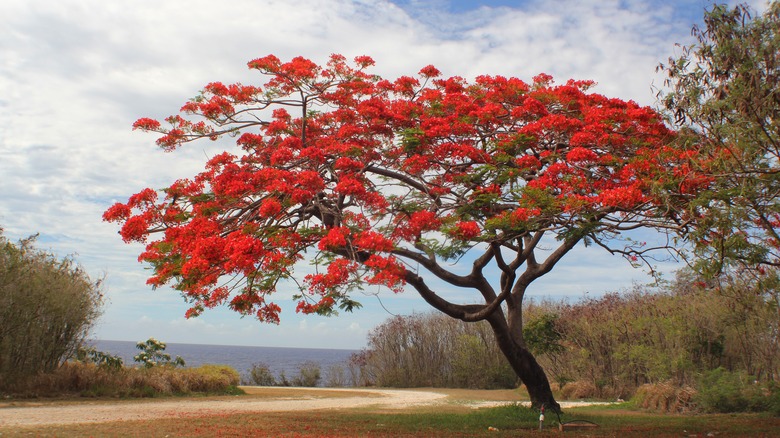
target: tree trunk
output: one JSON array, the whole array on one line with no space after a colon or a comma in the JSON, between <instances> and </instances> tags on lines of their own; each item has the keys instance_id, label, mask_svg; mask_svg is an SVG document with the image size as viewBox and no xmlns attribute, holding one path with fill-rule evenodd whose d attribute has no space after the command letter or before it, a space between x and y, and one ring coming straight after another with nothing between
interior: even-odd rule
<instances>
[{"instance_id":1,"label":"tree trunk","mask_svg":"<svg viewBox=\"0 0 780 438\"><path fill-rule=\"evenodd\" d=\"M554 398L547 376L530 351L520 345L513 339L503 318L492 317L487 319L491 325L499 347L505 356L508 362L527 389L533 407L538 408L543 407L548 411L560 413L562 408Z\"/></svg>"}]
</instances>

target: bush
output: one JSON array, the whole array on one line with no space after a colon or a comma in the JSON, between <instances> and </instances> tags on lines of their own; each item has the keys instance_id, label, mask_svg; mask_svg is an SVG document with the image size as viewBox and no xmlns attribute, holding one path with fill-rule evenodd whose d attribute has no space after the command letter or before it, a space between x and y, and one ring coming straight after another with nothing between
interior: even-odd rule
<instances>
[{"instance_id":1,"label":"bush","mask_svg":"<svg viewBox=\"0 0 780 438\"><path fill-rule=\"evenodd\" d=\"M780 325L776 304L780 295L780 270L767 270L764 276L755 277L746 272L725 274L715 280L701 278L691 271L681 271L675 281L656 288L638 286L633 289L573 303L544 301L540 303L529 302L526 309L524 333L527 345L534 351L541 366L556 380L564 377L591 382L596 386L592 396L604 398L630 398L642 384L661 385L669 381L675 388L696 387L698 376L720 366L752 376L765 386L780 374L780 345L777 341ZM567 389L582 391L581 387Z\"/></svg>"},{"instance_id":2,"label":"bush","mask_svg":"<svg viewBox=\"0 0 780 438\"><path fill-rule=\"evenodd\" d=\"M693 388L689 386L678 387L670 382L665 382L660 384L646 384L639 387L631 401L635 406L657 412L672 413L683 413L693 410L695 407L694 399L696 396L697 391Z\"/></svg>"},{"instance_id":3,"label":"bush","mask_svg":"<svg viewBox=\"0 0 780 438\"><path fill-rule=\"evenodd\" d=\"M353 385L360 386L371 384L388 387L434 387L495 388L513 388L517 386L517 377L498 347L488 322L465 323L438 313L428 313L393 317L371 331L368 338L368 348L360 353L353 355L350 361L350 372Z\"/></svg>"},{"instance_id":4,"label":"bush","mask_svg":"<svg viewBox=\"0 0 780 438\"><path fill-rule=\"evenodd\" d=\"M189 378L188 392L204 392L208 393L233 392L235 387L239 384L240 378L240 374L232 367L225 365L210 365L206 364L196 368L186 369L184 375ZM175 369L170 372L175 372Z\"/></svg>"},{"instance_id":5,"label":"bush","mask_svg":"<svg viewBox=\"0 0 780 438\"><path fill-rule=\"evenodd\" d=\"M307 387L317 387L321 379L321 370L319 364L309 361L305 362L299 367L298 374L292 381L292 386Z\"/></svg>"},{"instance_id":6,"label":"bush","mask_svg":"<svg viewBox=\"0 0 780 438\"><path fill-rule=\"evenodd\" d=\"M261 386L275 386L277 383L276 379L271 371L269 366L265 363L260 362L253 364L249 372L248 378L244 380L245 384Z\"/></svg>"},{"instance_id":7,"label":"bush","mask_svg":"<svg viewBox=\"0 0 780 438\"><path fill-rule=\"evenodd\" d=\"M780 386L776 383L770 383L768 386L769 395L767 397L767 411L776 416L780 416Z\"/></svg>"},{"instance_id":8,"label":"bush","mask_svg":"<svg viewBox=\"0 0 780 438\"><path fill-rule=\"evenodd\" d=\"M776 414L780 414L780 392L774 383L762 384L746 374L737 372L731 372L723 368L717 368L703 374L697 385L698 393L695 399L699 407L703 410L709 412L727 413L734 412L755 412L770 411Z\"/></svg>"},{"instance_id":9,"label":"bush","mask_svg":"<svg viewBox=\"0 0 780 438\"><path fill-rule=\"evenodd\" d=\"M18 397L50 397L62 395L79 395L85 397L150 397L172 395L182 395L194 393L220 394L241 392L236 389L239 382L239 373L231 367L223 365L205 365L195 368L156 367L146 368L111 368L87 362L67 362L53 372L40 374L15 385L11 394Z\"/></svg>"},{"instance_id":10,"label":"bush","mask_svg":"<svg viewBox=\"0 0 780 438\"><path fill-rule=\"evenodd\" d=\"M566 400L585 399L592 399L597 398L598 390L596 386L591 382L582 380L577 380L579 381L568 382L565 386L561 388L561 397Z\"/></svg>"},{"instance_id":11,"label":"bush","mask_svg":"<svg viewBox=\"0 0 780 438\"><path fill-rule=\"evenodd\" d=\"M29 378L41 372L50 372L74 354L87 335L99 315L103 299L99 281L92 281L84 270L70 258L59 260L53 255L34 248L34 238L29 238L14 245L4 238L0 228L0 390L10 383Z\"/></svg>"},{"instance_id":12,"label":"bush","mask_svg":"<svg viewBox=\"0 0 780 438\"><path fill-rule=\"evenodd\" d=\"M344 387L348 385L348 381L347 372L344 366L339 364L334 364L329 367L326 374L327 375L326 379L325 386L330 387Z\"/></svg>"},{"instance_id":13,"label":"bush","mask_svg":"<svg viewBox=\"0 0 780 438\"><path fill-rule=\"evenodd\" d=\"M518 378L507 362L503 360L503 356L498 356L500 362L496 362L495 358L490 356L492 340L487 340L476 335L464 334L457 337L453 350L451 366L453 384L459 387L487 389L508 388L515 388L518 384Z\"/></svg>"},{"instance_id":14,"label":"bush","mask_svg":"<svg viewBox=\"0 0 780 438\"><path fill-rule=\"evenodd\" d=\"M82 347L84 346L78 348L75 358L77 361L87 363L93 363L99 367L111 370L120 370L124 365L123 359L119 356L96 350L94 347Z\"/></svg>"},{"instance_id":15,"label":"bush","mask_svg":"<svg viewBox=\"0 0 780 438\"><path fill-rule=\"evenodd\" d=\"M738 374L729 372L721 367L704 373L697 385L700 391L697 397L697 403L705 410L711 412L741 412L747 410L749 402L744 393L744 383Z\"/></svg>"}]
</instances>

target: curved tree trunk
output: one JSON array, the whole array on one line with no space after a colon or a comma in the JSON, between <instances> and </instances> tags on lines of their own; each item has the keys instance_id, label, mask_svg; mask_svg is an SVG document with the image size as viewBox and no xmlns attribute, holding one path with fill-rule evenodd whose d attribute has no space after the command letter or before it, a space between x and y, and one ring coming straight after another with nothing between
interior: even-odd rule
<instances>
[{"instance_id":1,"label":"curved tree trunk","mask_svg":"<svg viewBox=\"0 0 780 438\"><path fill-rule=\"evenodd\" d=\"M527 389L533 406L538 408L543 406L546 410L560 413L562 409L554 397L547 376L530 351L518 344L510 334L508 327L502 318L490 317L488 321L492 328L499 347L515 372Z\"/></svg>"},{"instance_id":2,"label":"curved tree trunk","mask_svg":"<svg viewBox=\"0 0 780 438\"><path fill-rule=\"evenodd\" d=\"M533 406L560 413L560 406L555 400L547 376L530 351L525 348L522 333L522 307L516 303L521 303L525 288L531 280L527 280L522 286L515 286L516 291L506 299L507 315L497 305L485 316L475 317L480 313L486 310L491 303L500 303L490 286L485 286L486 280L480 275L479 280L469 285L480 290L488 303L486 306L474 305L456 305L442 298L429 289L424 280L417 273L408 272L406 278L407 283L412 285L424 300L432 306L450 317L466 322L485 320L490 324L498 345L508 362L527 389ZM502 285L506 288L512 288L514 278L502 278ZM569 249L574 245L570 242L555 258L559 259ZM512 289L504 289L506 293Z\"/></svg>"}]
</instances>

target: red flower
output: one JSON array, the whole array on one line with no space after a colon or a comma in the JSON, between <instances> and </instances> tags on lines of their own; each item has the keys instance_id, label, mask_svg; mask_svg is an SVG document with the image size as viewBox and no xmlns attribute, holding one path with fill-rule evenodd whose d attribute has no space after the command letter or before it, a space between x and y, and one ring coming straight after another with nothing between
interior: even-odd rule
<instances>
[{"instance_id":1,"label":"red flower","mask_svg":"<svg viewBox=\"0 0 780 438\"><path fill-rule=\"evenodd\" d=\"M350 230L345 227L336 227L329 229L328 233L320 240L318 246L320 250L338 249L343 248L347 245L347 239L350 234Z\"/></svg>"},{"instance_id":2,"label":"red flower","mask_svg":"<svg viewBox=\"0 0 780 438\"><path fill-rule=\"evenodd\" d=\"M583 162L592 162L598 160L598 155L594 152L592 150L581 147L575 147L568 152L566 156L567 161L576 163Z\"/></svg>"},{"instance_id":3,"label":"red flower","mask_svg":"<svg viewBox=\"0 0 780 438\"><path fill-rule=\"evenodd\" d=\"M132 212L130 207L125 204L120 203L116 203L104 212L102 217L104 221L108 221L115 222L127 220L131 215Z\"/></svg>"},{"instance_id":4,"label":"red flower","mask_svg":"<svg viewBox=\"0 0 780 438\"><path fill-rule=\"evenodd\" d=\"M160 123L154 119L148 118L141 118L134 122L132 126L134 130L137 129L148 131L158 130L160 127Z\"/></svg>"},{"instance_id":5,"label":"red flower","mask_svg":"<svg viewBox=\"0 0 780 438\"><path fill-rule=\"evenodd\" d=\"M426 78L430 78L437 77L441 75L441 72L433 66L432 65L428 65L420 70L419 73L422 76Z\"/></svg>"},{"instance_id":6,"label":"red flower","mask_svg":"<svg viewBox=\"0 0 780 438\"><path fill-rule=\"evenodd\" d=\"M282 207L278 200L274 198L268 198L263 201L258 210L258 213L261 218L269 218L276 215L281 211Z\"/></svg>"},{"instance_id":7,"label":"red flower","mask_svg":"<svg viewBox=\"0 0 780 438\"><path fill-rule=\"evenodd\" d=\"M472 221L468 221L464 222L459 222L456 224L454 229L451 233L453 236L461 240L469 240L474 238L480 235L481 231L479 226L476 222Z\"/></svg>"}]
</instances>

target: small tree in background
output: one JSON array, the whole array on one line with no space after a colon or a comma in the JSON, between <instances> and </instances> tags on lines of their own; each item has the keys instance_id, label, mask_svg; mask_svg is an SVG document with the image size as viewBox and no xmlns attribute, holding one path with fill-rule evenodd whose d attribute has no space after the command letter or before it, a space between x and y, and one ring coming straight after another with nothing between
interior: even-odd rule
<instances>
[{"instance_id":1,"label":"small tree in background","mask_svg":"<svg viewBox=\"0 0 780 438\"><path fill-rule=\"evenodd\" d=\"M119 356L97 350L95 347L88 347L82 346L78 348L75 357L76 361L84 363L92 363L103 369L114 370L121 370L124 366L124 360Z\"/></svg>"},{"instance_id":2,"label":"small tree in background","mask_svg":"<svg viewBox=\"0 0 780 438\"><path fill-rule=\"evenodd\" d=\"M731 8L725 5L716 5L704 15L704 28L695 27L692 31L698 43L683 48L682 54L658 68L668 74L666 84L671 90L659 94L666 110L686 134L679 140L698 144L701 154L708 155L707 166L699 168L713 177L714 185L698 194L697 199L677 211L688 220L694 231L689 237L695 246L703 272L713 275L735 263L744 267L780 266L780 118L780 2L772 1L763 15L755 16L749 7L742 5Z\"/></svg>"},{"instance_id":3,"label":"small tree in background","mask_svg":"<svg viewBox=\"0 0 780 438\"><path fill-rule=\"evenodd\" d=\"M144 367L149 368L157 366L185 366L185 360L179 356L176 356L173 360L170 355L164 352L166 348L166 344L153 338L150 338L146 341L140 341L136 344L136 348L142 351L134 357L134 361L143 364Z\"/></svg>"},{"instance_id":4,"label":"small tree in background","mask_svg":"<svg viewBox=\"0 0 780 438\"><path fill-rule=\"evenodd\" d=\"M92 280L82 268L71 258L58 259L53 255L35 248L33 236L14 244L4 238L0 228L0 386L43 372L51 372L67 359L73 356L88 334L100 314L103 296L100 286L101 282Z\"/></svg>"}]
</instances>

